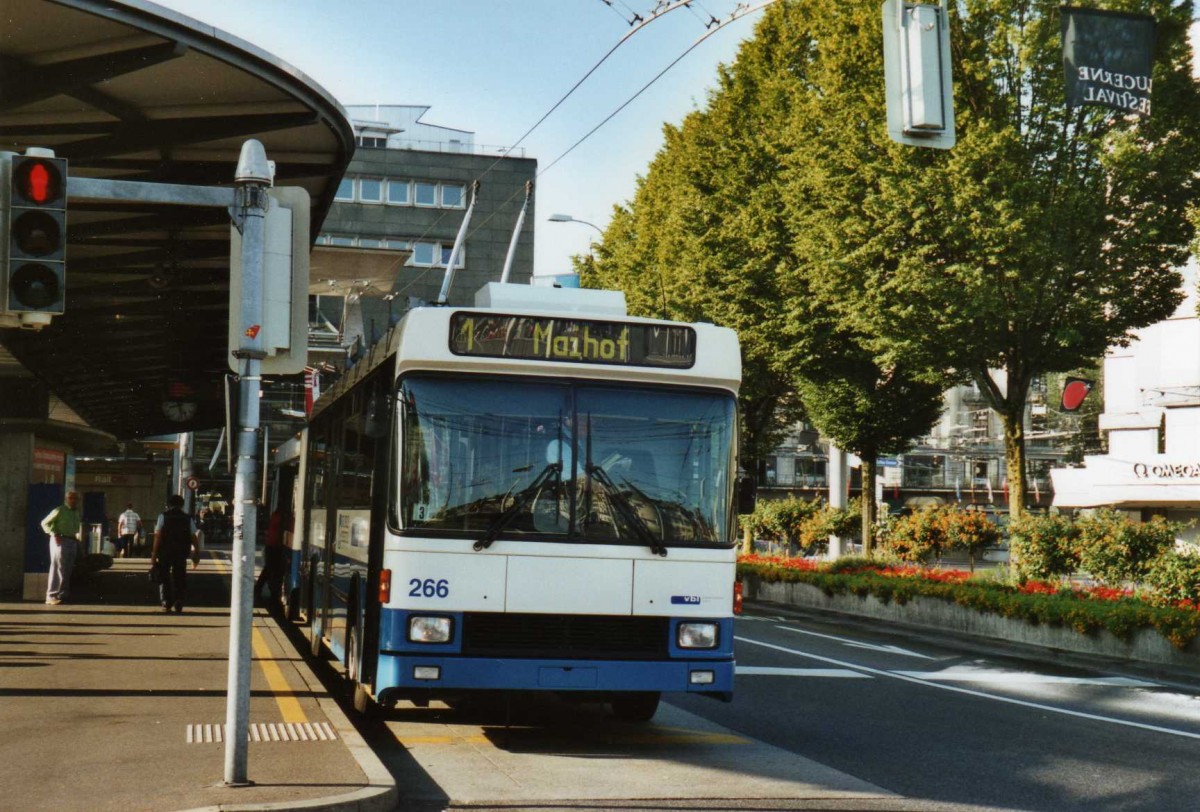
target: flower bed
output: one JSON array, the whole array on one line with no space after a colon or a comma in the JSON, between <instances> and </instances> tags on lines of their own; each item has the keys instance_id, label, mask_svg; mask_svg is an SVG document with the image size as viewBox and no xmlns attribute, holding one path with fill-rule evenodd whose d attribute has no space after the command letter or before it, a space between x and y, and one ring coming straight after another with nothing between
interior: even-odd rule
<instances>
[{"instance_id":1,"label":"flower bed","mask_svg":"<svg viewBox=\"0 0 1200 812\"><path fill-rule=\"evenodd\" d=\"M1129 641L1139 629L1154 629L1181 651L1200 633L1200 605L1193 601L1181 601L1169 606L1154 605L1138 598L1130 591L1105 587L1084 587L1030 580L1019 586L973 576L963 571L889 565L864 559L843 559L832 563L754 555L738 559L738 576L752 575L768 583L808 583L829 596L840 595L873 596L882 602L903 605L915 597L933 598L977 611L990 613L1036 625L1062 626L1087 635L1105 629L1121 641Z\"/></svg>"}]
</instances>

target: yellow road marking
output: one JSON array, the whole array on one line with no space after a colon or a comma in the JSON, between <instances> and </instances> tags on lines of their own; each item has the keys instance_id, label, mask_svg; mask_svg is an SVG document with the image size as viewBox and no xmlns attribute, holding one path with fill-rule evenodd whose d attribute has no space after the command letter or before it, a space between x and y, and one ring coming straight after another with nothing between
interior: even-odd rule
<instances>
[{"instance_id":1,"label":"yellow road marking","mask_svg":"<svg viewBox=\"0 0 1200 812\"><path fill-rule=\"evenodd\" d=\"M255 627L252 634L252 644L255 655L282 714L284 722L295 723L304 723L308 720L297 699L293 695L281 670L276 662L259 630Z\"/></svg>"},{"instance_id":2,"label":"yellow road marking","mask_svg":"<svg viewBox=\"0 0 1200 812\"><path fill-rule=\"evenodd\" d=\"M309 721L298 701L292 694L292 690L272 654L265 639L257 628L252 629L252 644L253 652L265 677L285 723L305 723ZM231 572L225 561L217 557L214 551L208 551L211 559L216 562L218 569L224 574Z\"/></svg>"}]
</instances>

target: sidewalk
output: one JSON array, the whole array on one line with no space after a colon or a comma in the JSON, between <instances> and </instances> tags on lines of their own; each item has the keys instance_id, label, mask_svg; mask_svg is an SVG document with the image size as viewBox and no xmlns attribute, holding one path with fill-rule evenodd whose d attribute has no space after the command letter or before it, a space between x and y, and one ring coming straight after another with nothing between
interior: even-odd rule
<instances>
[{"instance_id":1,"label":"sidewalk","mask_svg":"<svg viewBox=\"0 0 1200 812\"><path fill-rule=\"evenodd\" d=\"M229 608L229 555L210 550L198 570L189 572L189 597L183 615L161 611L146 575L147 559L120 560L75 588L69 601L58 606L16 601L0 602L0 808L13 812L72 811L289 809L385 811L396 808L395 783L269 615L255 609L251 687L248 775L254 786L234 789L223 786Z\"/></svg>"}]
</instances>

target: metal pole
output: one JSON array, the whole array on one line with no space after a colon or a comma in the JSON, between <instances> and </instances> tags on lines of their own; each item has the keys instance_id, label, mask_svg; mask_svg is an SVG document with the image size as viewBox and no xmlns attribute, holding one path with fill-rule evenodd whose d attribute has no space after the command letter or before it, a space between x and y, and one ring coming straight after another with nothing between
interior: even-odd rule
<instances>
[{"instance_id":1,"label":"metal pole","mask_svg":"<svg viewBox=\"0 0 1200 812\"><path fill-rule=\"evenodd\" d=\"M180 469L179 492L184 498L184 511L190 515L193 514L194 502L194 491L187 487L187 483L194 473L193 451L194 435L190 432L179 434Z\"/></svg>"},{"instance_id":2,"label":"metal pole","mask_svg":"<svg viewBox=\"0 0 1200 812\"><path fill-rule=\"evenodd\" d=\"M442 286L435 304L441 306L446 304L453 281L456 263L461 252L473 211L477 200L480 183L477 179L472 185L470 202L465 213L447 264Z\"/></svg>"},{"instance_id":3,"label":"metal pole","mask_svg":"<svg viewBox=\"0 0 1200 812\"><path fill-rule=\"evenodd\" d=\"M845 508L847 503L847 463L845 451L830 443L828 456L827 473L829 492L828 500L831 508L838 509ZM838 558L844 553L844 539L832 534L829 539L828 550L828 557L833 560Z\"/></svg>"},{"instance_id":4,"label":"metal pole","mask_svg":"<svg viewBox=\"0 0 1200 812\"><path fill-rule=\"evenodd\" d=\"M527 181L525 185L525 200L519 212L506 257L500 281L502 283L508 283L520 234L532 197L533 181Z\"/></svg>"},{"instance_id":5,"label":"metal pole","mask_svg":"<svg viewBox=\"0 0 1200 812\"><path fill-rule=\"evenodd\" d=\"M223 426L212 457L208 465L208 469L210 473L213 471L222 449L225 443L226 433L227 428Z\"/></svg>"},{"instance_id":6,"label":"metal pole","mask_svg":"<svg viewBox=\"0 0 1200 812\"><path fill-rule=\"evenodd\" d=\"M257 526L256 473L257 431L259 427L262 348L263 280L265 218L269 204L267 191L271 178L265 150L258 140L248 140L243 146L235 177L235 204L232 212L234 224L241 232L241 299L239 347L235 354L241 367L234 506L233 572L227 703L224 783L230 786L247 786L251 784L247 776L248 720L250 685L254 552Z\"/></svg>"}]
</instances>

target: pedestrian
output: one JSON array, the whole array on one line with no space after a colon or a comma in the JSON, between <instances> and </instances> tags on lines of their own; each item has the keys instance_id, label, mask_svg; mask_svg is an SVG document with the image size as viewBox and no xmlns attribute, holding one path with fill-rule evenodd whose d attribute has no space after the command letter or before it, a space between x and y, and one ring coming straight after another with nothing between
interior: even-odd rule
<instances>
[{"instance_id":1,"label":"pedestrian","mask_svg":"<svg viewBox=\"0 0 1200 812\"><path fill-rule=\"evenodd\" d=\"M194 570L199 564L199 542L195 522L183 509L184 500L182 496L175 494L168 497L166 510L157 518L150 566L159 566L161 573L160 585L160 601L164 611L182 613L186 587L186 565L190 551Z\"/></svg>"},{"instance_id":2,"label":"pedestrian","mask_svg":"<svg viewBox=\"0 0 1200 812\"><path fill-rule=\"evenodd\" d=\"M118 540L117 544L118 556L123 558L132 556L135 543L142 532L142 521L139 515L134 511L133 503L128 503L125 511L118 517L117 528Z\"/></svg>"},{"instance_id":3,"label":"pedestrian","mask_svg":"<svg viewBox=\"0 0 1200 812\"><path fill-rule=\"evenodd\" d=\"M284 558L286 554L285 534L292 531L290 518L285 522L283 510L277 508L271 515L267 525L263 550L263 566L254 588L254 597L256 605L262 605L264 587L269 587L271 592L271 600L267 607L273 611L280 611L282 607L282 584L284 573Z\"/></svg>"},{"instance_id":4,"label":"pedestrian","mask_svg":"<svg viewBox=\"0 0 1200 812\"><path fill-rule=\"evenodd\" d=\"M68 597L71 575L78 552L78 544L82 539L82 526L80 512L78 508L79 494L75 491L68 491L65 496L64 504L59 506L42 520L41 527L49 536L50 566L46 599L45 603L49 605L60 605Z\"/></svg>"}]
</instances>

